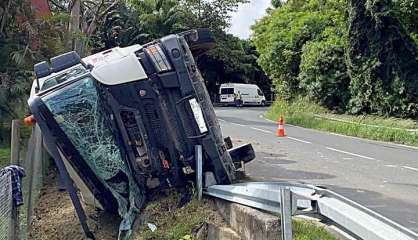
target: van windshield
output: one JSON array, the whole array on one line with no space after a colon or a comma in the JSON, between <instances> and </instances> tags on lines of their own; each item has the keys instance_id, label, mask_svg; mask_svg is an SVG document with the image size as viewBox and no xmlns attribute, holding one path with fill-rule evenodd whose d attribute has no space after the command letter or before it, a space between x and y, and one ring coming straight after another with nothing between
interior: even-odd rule
<instances>
[{"instance_id":1,"label":"van windshield","mask_svg":"<svg viewBox=\"0 0 418 240\"><path fill-rule=\"evenodd\" d=\"M234 88L221 88L221 94L234 94Z\"/></svg>"}]
</instances>

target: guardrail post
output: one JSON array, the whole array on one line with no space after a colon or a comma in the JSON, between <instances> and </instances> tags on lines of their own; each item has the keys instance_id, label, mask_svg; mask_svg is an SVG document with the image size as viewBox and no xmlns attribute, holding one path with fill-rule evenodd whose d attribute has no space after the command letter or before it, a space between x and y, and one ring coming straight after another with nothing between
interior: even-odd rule
<instances>
[{"instance_id":1,"label":"guardrail post","mask_svg":"<svg viewBox=\"0 0 418 240\"><path fill-rule=\"evenodd\" d=\"M18 120L12 120L11 131L11 153L10 164L13 165L19 165L20 163L19 159L20 137L20 121ZM9 239L14 240L20 239L19 236L19 228L20 224L19 217L19 212L17 207L12 197L12 202L11 207L12 205L9 232Z\"/></svg>"},{"instance_id":2,"label":"guardrail post","mask_svg":"<svg viewBox=\"0 0 418 240\"><path fill-rule=\"evenodd\" d=\"M289 187L281 187L280 190L280 201L281 223L281 230L282 240L292 240L292 193Z\"/></svg>"},{"instance_id":3,"label":"guardrail post","mask_svg":"<svg viewBox=\"0 0 418 240\"><path fill-rule=\"evenodd\" d=\"M203 172L203 167L202 150L202 146L200 145L196 145L195 148L196 167L196 183L198 198L199 202L202 198L202 190L203 180L202 182L203 176L202 178Z\"/></svg>"}]
</instances>

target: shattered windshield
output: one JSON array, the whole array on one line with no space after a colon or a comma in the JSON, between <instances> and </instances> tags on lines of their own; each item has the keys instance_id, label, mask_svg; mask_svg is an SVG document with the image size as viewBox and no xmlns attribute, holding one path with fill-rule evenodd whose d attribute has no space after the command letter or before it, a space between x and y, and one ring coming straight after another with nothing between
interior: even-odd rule
<instances>
[{"instance_id":1,"label":"shattered windshield","mask_svg":"<svg viewBox=\"0 0 418 240\"><path fill-rule=\"evenodd\" d=\"M121 229L130 228L137 209L134 201L142 198L140 191L123 160L120 152L113 138L109 124L110 120L105 112L93 79L88 76L46 95L42 98L47 107L53 115L55 120L85 161L112 193L118 201L119 205L119 213L124 219L121 225Z\"/></svg>"},{"instance_id":2,"label":"shattered windshield","mask_svg":"<svg viewBox=\"0 0 418 240\"><path fill-rule=\"evenodd\" d=\"M97 92L92 79L89 76L83 79L63 88L44 98L46 104L57 122L83 157L91 167L101 175L104 179L108 179L117 174L119 170L125 168L119 151L112 137L111 132L106 123L105 115L100 106Z\"/></svg>"}]
</instances>

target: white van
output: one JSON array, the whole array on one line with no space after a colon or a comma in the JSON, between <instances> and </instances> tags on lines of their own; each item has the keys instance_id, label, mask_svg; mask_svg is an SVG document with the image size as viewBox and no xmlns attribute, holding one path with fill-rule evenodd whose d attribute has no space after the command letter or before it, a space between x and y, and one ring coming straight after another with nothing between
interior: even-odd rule
<instances>
[{"instance_id":1,"label":"white van","mask_svg":"<svg viewBox=\"0 0 418 240\"><path fill-rule=\"evenodd\" d=\"M240 93L243 106L244 105L265 105L266 99L263 93L257 85L251 84L226 83L228 84L222 84L219 91L220 97L220 103L226 105L235 104L234 95Z\"/></svg>"}]
</instances>

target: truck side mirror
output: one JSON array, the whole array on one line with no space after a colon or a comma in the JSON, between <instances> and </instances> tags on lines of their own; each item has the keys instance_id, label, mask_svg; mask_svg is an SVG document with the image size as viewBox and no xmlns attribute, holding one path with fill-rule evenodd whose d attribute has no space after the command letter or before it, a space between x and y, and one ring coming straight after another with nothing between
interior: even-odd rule
<instances>
[{"instance_id":1,"label":"truck side mirror","mask_svg":"<svg viewBox=\"0 0 418 240\"><path fill-rule=\"evenodd\" d=\"M39 93L40 87L39 79L47 76L51 74L53 72L46 61L44 61L34 65L34 71L36 79L36 81L37 87L36 85L35 90L36 94L38 91Z\"/></svg>"}]
</instances>

